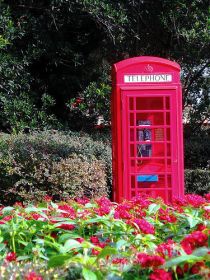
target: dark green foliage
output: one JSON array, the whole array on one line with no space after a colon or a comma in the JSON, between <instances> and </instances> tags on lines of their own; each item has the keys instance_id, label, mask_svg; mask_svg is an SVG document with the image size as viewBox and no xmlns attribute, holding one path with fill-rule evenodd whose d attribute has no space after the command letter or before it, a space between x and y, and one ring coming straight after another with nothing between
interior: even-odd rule
<instances>
[{"instance_id":1,"label":"dark green foliage","mask_svg":"<svg viewBox=\"0 0 210 280\"><path fill-rule=\"evenodd\" d=\"M111 151L109 146L101 141L95 141L88 136L70 133L63 133L56 131L45 131L45 132L28 135L21 134L14 136L3 134L0 138L0 176L1 194L1 202L6 203L11 203L15 200L39 200L46 194L52 195L56 199L65 198L69 196L74 197L88 196L93 197L107 195L109 191L111 175Z\"/></svg>"},{"instance_id":2,"label":"dark green foliage","mask_svg":"<svg viewBox=\"0 0 210 280\"><path fill-rule=\"evenodd\" d=\"M199 134L191 136L192 137L186 137L185 142L184 140L185 145L184 149L185 153L185 168L189 169L193 169L200 168L200 169L209 168L210 162L210 130L208 129L209 130L204 130L199 133Z\"/></svg>"},{"instance_id":3,"label":"dark green foliage","mask_svg":"<svg viewBox=\"0 0 210 280\"><path fill-rule=\"evenodd\" d=\"M24 42L27 32L25 28L27 23L26 19L23 14L17 23L13 21L9 7L2 1L0 1L0 128L7 131L14 131L12 132L22 131L30 126L30 129L56 127L58 126L56 118L51 111L51 107L54 106L54 99L44 91L41 96L33 91L32 84L33 78L30 71L31 60L34 59L33 49L26 51Z\"/></svg>"},{"instance_id":4,"label":"dark green foliage","mask_svg":"<svg viewBox=\"0 0 210 280\"><path fill-rule=\"evenodd\" d=\"M192 170L186 169L185 172L185 191L188 193L194 193L202 195L210 192L210 171L208 170L204 170L198 169Z\"/></svg>"},{"instance_id":5,"label":"dark green foliage","mask_svg":"<svg viewBox=\"0 0 210 280\"><path fill-rule=\"evenodd\" d=\"M81 266L77 264L73 265L72 263L68 269L68 273L65 279L66 280L75 280L82 279L82 266Z\"/></svg>"},{"instance_id":6,"label":"dark green foliage","mask_svg":"<svg viewBox=\"0 0 210 280\"><path fill-rule=\"evenodd\" d=\"M48 1L20 0L1 0L0 31L0 81L1 113L0 127L5 130L22 130L24 126L39 127L50 126L56 127L55 114L61 123L75 129L88 128L93 125L102 110L105 121L109 121L110 75L110 68L113 63L128 57L143 55L153 55L168 58L181 63L184 99L184 104L189 110L189 120L198 126L208 116L209 101L208 92L209 80L207 80L209 59L208 53L209 41L208 23L209 5L208 0L192 0L189 6L189 1L185 0L116 1L110 0L52 0ZM83 103L75 110L69 110L69 105L73 98L83 97ZM46 111L42 104L42 95L49 95L53 101ZM21 100L23 97L23 104L27 99L28 108L25 112L21 106L13 105L13 98ZM14 118L10 109L5 109L13 107L18 113L18 117ZM28 120L29 108L32 116L32 122ZM46 113L51 115L50 121L45 117ZM42 112L42 117L37 116Z\"/></svg>"}]
</instances>

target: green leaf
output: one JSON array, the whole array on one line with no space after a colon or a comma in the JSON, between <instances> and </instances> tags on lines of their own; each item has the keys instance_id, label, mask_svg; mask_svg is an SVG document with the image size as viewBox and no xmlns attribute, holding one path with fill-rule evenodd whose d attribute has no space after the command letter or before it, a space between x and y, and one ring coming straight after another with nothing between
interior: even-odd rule
<instances>
[{"instance_id":1,"label":"green leaf","mask_svg":"<svg viewBox=\"0 0 210 280\"><path fill-rule=\"evenodd\" d=\"M39 208L31 206L30 206L26 208L25 209L26 214L27 213L34 212L38 213L37 212L40 214L45 214L43 213L39 213L42 212L45 210L47 211L49 209L45 208Z\"/></svg>"},{"instance_id":2,"label":"green leaf","mask_svg":"<svg viewBox=\"0 0 210 280\"><path fill-rule=\"evenodd\" d=\"M15 207L8 206L6 207L5 207L1 210L3 214L6 212L10 212L15 209L13 208Z\"/></svg>"},{"instance_id":3,"label":"green leaf","mask_svg":"<svg viewBox=\"0 0 210 280\"><path fill-rule=\"evenodd\" d=\"M199 220L192 216L188 216L187 219L188 222L190 227L191 228L195 227L199 222L200 224L200 220Z\"/></svg>"},{"instance_id":4,"label":"green leaf","mask_svg":"<svg viewBox=\"0 0 210 280\"><path fill-rule=\"evenodd\" d=\"M195 250L194 250L192 254L195 256L201 257L206 255L210 252L210 248L209 250L207 247L201 247L199 248Z\"/></svg>"},{"instance_id":5,"label":"green leaf","mask_svg":"<svg viewBox=\"0 0 210 280\"><path fill-rule=\"evenodd\" d=\"M58 241L60 242L58 243L63 243L67 241L69 239L73 239L81 237L80 235L73 233L65 233L61 235L60 234Z\"/></svg>"},{"instance_id":6,"label":"green leaf","mask_svg":"<svg viewBox=\"0 0 210 280\"><path fill-rule=\"evenodd\" d=\"M111 247L107 246L108 247L103 248L97 258L97 259L104 258L107 256L109 256L118 254L118 252L116 248Z\"/></svg>"},{"instance_id":7,"label":"green leaf","mask_svg":"<svg viewBox=\"0 0 210 280\"><path fill-rule=\"evenodd\" d=\"M166 268L173 267L171 266L176 266L186 261L188 262L199 261L203 259L204 258L193 255L182 255L184 256L180 256L176 258L174 258L166 262L163 266Z\"/></svg>"},{"instance_id":8,"label":"green leaf","mask_svg":"<svg viewBox=\"0 0 210 280\"><path fill-rule=\"evenodd\" d=\"M55 256L54 256L49 259L48 266L49 268L61 266L65 264L65 262L71 258L71 255L64 254L60 254Z\"/></svg>"},{"instance_id":9,"label":"green leaf","mask_svg":"<svg viewBox=\"0 0 210 280\"><path fill-rule=\"evenodd\" d=\"M210 261L207 261L206 264L207 267L210 268Z\"/></svg>"},{"instance_id":10,"label":"green leaf","mask_svg":"<svg viewBox=\"0 0 210 280\"><path fill-rule=\"evenodd\" d=\"M82 247L81 243L73 239L70 239L66 241L62 249L63 254L64 253L68 252L73 249L80 248Z\"/></svg>"},{"instance_id":11,"label":"green leaf","mask_svg":"<svg viewBox=\"0 0 210 280\"><path fill-rule=\"evenodd\" d=\"M51 205L54 209L58 209L58 205L55 203L51 201L50 203Z\"/></svg>"},{"instance_id":12,"label":"green leaf","mask_svg":"<svg viewBox=\"0 0 210 280\"><path fill-rule=\"evenodd\" d=\"M153 203L149 205L148 210L148 214L156 214L156 212L160 209L160 205L155 203Z\"/></svg>"},{"instance_id":13,"label":"green leaf","mask_svg":"<svg viewBox=\"0 0 210 280\"><path fill-rule=\"evenodd\" d=\"M0 246L0 252L5 249L6 245L3 243L1 243Z\"/></svg>"},{"instance_id":14,"label":"green leaf","mask_svg":"<svg viewBox=\"0 0 210 280\"><path fill-rule=\"evenodd\" d=\"M86 205L85 203L85 208L95 208L96 206L96 204L91 203L87 203Z\"/></svg>"},{"instance_id":15,"label":"green leaf","mask_svg":"<svg viewBox=\"0 0 210 280\"><path fill-rule=\"evenodd\" d=\"M17 261L21 261L25 260L30 259L30 256L18 256Z\"/></svg>"},{"instance_id":16,"label":"green leaf","mask_svg":"<svg viewBox=\"0 0 210 280\"><path fill-rule=\"evenodd\" d=\"M86 268L83 268L82 273L83 276L85 280L97 280L97 277L95 273L90 270Z\"/></svg>"},{"instance_id":17,"label":"green leaf","mask_svg":"<svg viewBox=\"0 0 210 280\"><path fill-rule=\"evenodd\" d=\"M122 240L117 241L116 246L117 250L121 249L122 247L127 245L128 247L129 245L129 244L126 240L120 239Z\"/></svg>"}]
</instances>

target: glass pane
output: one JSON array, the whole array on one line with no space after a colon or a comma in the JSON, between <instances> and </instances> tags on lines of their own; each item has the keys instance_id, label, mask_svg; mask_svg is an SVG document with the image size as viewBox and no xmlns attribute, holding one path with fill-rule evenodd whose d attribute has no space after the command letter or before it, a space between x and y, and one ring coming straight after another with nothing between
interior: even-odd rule
<instances>
[{"instance_id":1,"label":"glass pane","mask_svg":"<svg viewBox=\"0 0 210 280\"><path fill-rule=\"evenodd\" d=\"M129 118L130 116L129 122L130 126L134 126L134 114L132 113L130 113Z\"/></svg>"},{"instance_id":2,"label":"glass pane","mask_svg":"<svg viewBox=\"0 0 210 280\"><path fill-rule=\"evenodd\" d=\"M135 188L135 176L133 176L135 175L131 176L131 188Z\"/></svg>"},{"instance_id":3,"label":"glass pane","mask_svg":"<svg viewBox=\"0 0 210 280\"><path fill-rule=\"evenodd\" d=\"M168 113L170 112L166 113L166 124L169 125L170 125L170 113Z\"/></svg>"},{"instance_id":4,"label":"glass pane","mask_svg":"<svg viewBox=\"0 0 210 280\"><path fill-rule=\"evenodd\" d=\"M170 132L170 128L167 128L167 141L170 141L170 137L171 139L170 135L171 133Z\"/></svg>"},{"instance_id":5,"label":"glass pane","mask_svg":"<svg viewBox=\"0 0 210 280\"><path fill-rule=\"evenodd\" d=\"M167 144L167 157L171 157L171 144Z\"/></svg>"},{"instance_id":6,"label":"glass pane","mask_svg":"<svg viewBox=\"0 0 210 280\"><path fill-rule=\"evenodd\" d=\"M168 174L167 179L168 188L171 188L172 184L171 183L171 175L169 175Z\"/></svg>"},{"instance_id":7,"label":"glass pane","mask_svg":"<svg viewBox=\"0 0 210 280\"><path fill-rule=\"evenodd\" d=\"M169 110L170 108L170 98L168 97L166 97L166 109Z\"/></svg>"},{"instance_id":8,"label":"glass pane","mask_svg":"<svg viewBox=\"0 0 210 280\"><path fill-rule=\"evenodd\" d=\"M137 97L136 100L136 109L139 110L163 110L163 97Z\"/></svg>"},{"instance_id":9,"label":"glass pane","mask_svg":"<svg viewBox=\"0 0 210 280\"><path fill-rule=\"evenodd\" d=\"M134 141L134 129L130 129L130 141Z\"/></svg>"},{"instance_id":10,"label":"glass pane","mask_svg":"<svg viewBox=\"0 0 210 280\"><path fill-rule=\"evenodd\" d=\"M165 172L165 160L163 159L154 159L148 158L144 157L146 158L139 158L137 161L137 171L141 173L148 173L161 172Z\"/></svg>"},{"instance_id":11,"label":"glass pane","mask_svg":"<svg viewBox=\"0 0 210 280\"><path fill-rule=\"evenodd\" d=\"M136 116L136 120L137 120L136 124L137 126L141 126L158 125L164 125L164 113L162 112L153 112L149 113L137 113Z\"/></svg>"},{"instance_id":12,"label":"glass pane","mask_svg":"<svg viewBox=\"0 0 210 280\"><path fill-rule=\"evenodd\" d=\"M164 141L164 129L162 128L155 128L154 133L155 131L154 141Z\"/></svg>"},{"instance_id":13,"label":"glass pane","mask_svg":"<svg viewBox=\"0 0 210 280\"><path fill-rule=\"evenodd\" d=\"M134 110L134 102L133 97L130 97L129 100L129 108L130 110Z\"/></svg>"},{"instance_id":14,"label":"glass pane","mask_svg":"<svg viewBox=\"0 0 210 280\"><path fill-rule=\"evenodd\" d=\"M134 157L134 145L130 145L130 156L133 157Z\"/></svg>"}]
</instances>

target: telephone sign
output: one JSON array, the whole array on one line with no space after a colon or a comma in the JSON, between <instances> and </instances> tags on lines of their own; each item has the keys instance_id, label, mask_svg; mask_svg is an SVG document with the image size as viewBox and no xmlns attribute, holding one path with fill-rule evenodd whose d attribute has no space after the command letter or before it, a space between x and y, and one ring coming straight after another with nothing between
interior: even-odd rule
<instances>
[{"instance_id":1,"label":"telephone sign","mask_svg":"<svg viewBox=\"0 0 210 280\"><path fill-rule=\"evenodd\" d=\"M154 196L160 196L167 202L171 201L173 196L182 196L184 192L183 147L182 112L182 101L180 77L180 67L177 63L161 58L144 56L124 60L114 64L112 75L113 80L112 97L112 130L113 182L113 200L119 202L124 198L128 199L139 194L144 193Z\"/></svg>"}]
</instances>

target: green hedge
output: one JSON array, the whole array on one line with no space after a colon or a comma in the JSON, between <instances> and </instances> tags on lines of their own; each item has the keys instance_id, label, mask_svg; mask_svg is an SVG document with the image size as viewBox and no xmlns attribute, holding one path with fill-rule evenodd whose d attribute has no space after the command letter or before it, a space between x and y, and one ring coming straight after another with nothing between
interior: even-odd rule
<instances>
[{"instance_id":1,"label":"green hedge","mask_svg":"<svg viewBox=\"0 0 210 280\"><path fill-rule=\"evenodd\" d=\"M69 196L74 197L86 196L93 197L105 195L109 195L111 188L111 151L110 138L104 135L97 135L91 136L84 134L70 132L48 131L29 134L21 134L17 135L1 134L0 137L0 191L1 189L0 203L6 204L11 203L17 200L41 200L46 194L51 195L56 199L64 199ZM210 171L198 169L192 170L187 169L185 172L185 189L187 193L192 193L203 194L210 191Z\"/></svg>"},{"instance_id":2,"label":"green hedge","mask_svg":"<svg viewBox=\"0 0 210 280\"><path fill-rule=\"evenodd\" d=\"M45 194L51 195L55 198L59 199L63 199L67 196L76 197L86 195L90 197L100 196L109 194L111 183L111 150L110 145L101 140L96 140L85 134L82 135L78 133L53 131L47 131L43 132L38 132L31 134L24 134L14 135L2 134L0 137L0 186L1 190L0 203L12 203L16 200L33 200L42 199Z\"/></svg>"},{"instance_id":3,"label":"green hedge","mask_svg":"<svg viewBox=\"0 0 210 280\"><path fill-rule=\"evenodd\" d=\"M194 193L202 195L206 193L210 192L210 170L204 170L198 169L192 170L186 169L185 172L185 191L188 193Z\"/></svg>"}]
</instances>

